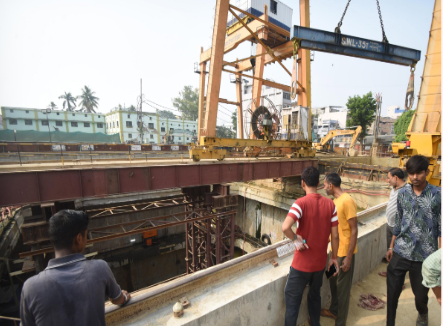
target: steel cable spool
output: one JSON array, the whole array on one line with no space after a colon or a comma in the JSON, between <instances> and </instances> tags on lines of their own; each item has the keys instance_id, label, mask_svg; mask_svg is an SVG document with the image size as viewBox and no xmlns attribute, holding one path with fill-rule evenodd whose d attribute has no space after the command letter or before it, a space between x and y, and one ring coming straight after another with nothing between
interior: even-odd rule
<instances>
[{"instance_id":1,"label":"steel cable spool","mask_svg":"<svg viewBox=\"0 0 443 326\"><path fill-rule=\"evenodd\" d=\"M251 121L251 125L254 135L257 139L264 139L263 126L263 120L269 120L271 119L271 115L268 109L264 106L259 106L252 114Z\"/></svg>"}]
</instances>

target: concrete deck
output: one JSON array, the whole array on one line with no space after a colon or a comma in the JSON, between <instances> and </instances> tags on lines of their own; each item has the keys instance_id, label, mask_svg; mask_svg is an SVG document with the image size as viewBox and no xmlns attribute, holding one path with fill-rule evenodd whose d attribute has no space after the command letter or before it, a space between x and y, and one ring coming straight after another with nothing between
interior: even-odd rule
<instances>
[{"instance_id":1,"label":"concrete deck","mask_svg":"<svg viewBox=\"0 0 443 326\"><path fill-rule=\"evenodd\" d=\"M378 271L386 271L387 264L381 263L378 267L360 281L353 285L351 292L350 308L346 326L354 326L365 325L378 326L386 325L386 308L375 311L371 311L361 308L357 305L361 294L367 294L371 293L376 295L385 301L387 300L386 279L378 275ZM409 277L406 275L405 284L406 288L401 295L397 312L396 325L415 325L415 321L418 313L415 308L414 297L410 284ZM429 301L428 305L429 311L429 326L437 325L441 325L441 308L436 299L432 289L429 292ZM335 326L334 320L327 318L321 317L321 326Z\"/></svg>"}]
</instances>

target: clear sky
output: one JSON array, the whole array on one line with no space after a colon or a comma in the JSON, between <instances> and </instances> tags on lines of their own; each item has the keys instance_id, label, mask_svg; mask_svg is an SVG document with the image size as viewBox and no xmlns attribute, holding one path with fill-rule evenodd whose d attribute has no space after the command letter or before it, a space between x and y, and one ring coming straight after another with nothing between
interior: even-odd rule
<instances>
[{"instance_id":1,"label":"clear sky","mask_svg":"<svg viewBox=\"0 0 443 326\"><path fill-rule=\"evenodd\" d=\"M210 0L84 0L67 1L61 0L0 0L0 106L44 108L53 100L61 109L62 101L57 98L66 91L78 96L83 85L90 87L100 99L98 112L107 112L118 105L136 105L136 99L140 91L140 78L143 78L143 91L147 99L166 107L173 108L171 99L186 85L198 86L199 75L193 72L193 63L198 61L201 45L206 49L210 47L216 0ZM312 106L345 105L349 96L370 92L383 94L383 113L389 105L399 105L403 108L409 76L409 67L316 52L312 68ZM415 85L418 94L430 27L434 0L379 0L389 43L422 50L421 60L417 66ZM342 33L380 41L382 34L375 0L352 0L341 28ZM339 20L348 0L311 0L311 28L333 31ZM272 65L265 68L264 77L289 85L290 77L279 65ZM236 100L235 85L230 83L228 73L223 74L220 98ZM250 55L250 44L245 44L225 56L225 60L233 60ZM219 112L219 123L227 125L230 120L228 111L234 111L236 107L225 104ZM292 24L299 24L299 1L287 0L283 2L294 9ZM285 65L292 70L292 60L285 60Z\"/></svg>"}]
</instances>

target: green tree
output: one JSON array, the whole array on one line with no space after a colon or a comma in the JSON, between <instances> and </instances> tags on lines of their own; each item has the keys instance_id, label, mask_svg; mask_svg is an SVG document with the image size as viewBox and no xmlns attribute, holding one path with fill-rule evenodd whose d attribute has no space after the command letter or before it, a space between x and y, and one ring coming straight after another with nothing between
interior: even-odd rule
<instances>
[{"instance_id":1,"label":"green tree","mask_svg":"<svg viewBox=\"0 0 443 326\"><path fill-rule=\"evenodd\" d=\"M408 140L405 134L408 128L413 116L415 112L415 110L409 110L407 111L406 111L395 121L394 126L394 131L395 135L394 142L397 142L404 141Z\"/></svg>"},{"instance_id":2,"label":"green tree","mask_svg":"<svg viewBox=\"0 0 443 326\"><path fill-rule=\"evenodd\" d=\"M233 129L236 133L237 131L237 111L234 111L231 116L232 126L233 124Z\"/></svg>"},{"instance_id":3,"label":"green tree","mask_svg":"<svg viewBox=\"0 0 443 326\"><path fill-rule=\"evenodd\" d=\"M52 110L56 110L58 108L56 104L53 102L51 102L48 106L47 108Z\"/></svg>"},{"instance_id":4,"label":"green tree","mask_svg":"<svg viewBox=\"0 0 443 326\"><path fill-rule=\"evenodd\" d=\"M133 105L132 105L127 109L130 111L136 112L134 111L136 111L136 107Z\"/></svg>"},{"instance_id":5,"label":"green tree","mask_svg":"<svg viewBox=\"0 0 443 326\"><path fill-rule=\"evenodd\" d=\"M231 129L224 126L216 126L216 137L223 138L236 138L236 133L232 130Z\"/></svg>"},{"instance_id":6,"label":"green tree","mask_svg":"<svg viewBox=\"0 0 443 326\"><path fill-rule=\"evenodd\" d=\"M63 108L64 110L66 106L67 107L66 110L68 111L72 111L74 110L76 106L76 102L77 98L72 96L70 92L64 92L66 93L60 96L59 95L59 99L63 99Z\"/></svg>"},{"instance_id":7,"label":"green tree","mask_svg":"<svg viewBox=\"0 0 443 326\"><path fill-rule=\"evenodd\" d=\"M95 108L99 107L98 106L98 102L99 98L95 96L94 97L95 92L91 91L91 89L86 86L82 89L82 94L77 98L81 99L79 105L82 108L78 111L81 111L89 113L96 113Z\"/></svg>"},{"instance_id":8,"label":"green tree","mask_svg":"<svg viewBox=\"0 0 443 326\"><path fill-rule=\"evenodd\" d=\"M173 105L177 110L181 112L183 118L189 120L196 120L198 116L198 104L199 96L197 88L193 89L192 86L185 86L183 90L179 93L179 97L174 98L172 99Z\"/></svg>"},{"instance_id":9,"label":"green tree","mask_svg":"<svg viewBox=\"0 0 443 326\"><path fill-rule=\"evenodd\" d=\"M356 95L353 97L349 97L346 105L348 109L347 127L358 126L362 126L362 131L359 136L360 147L362 150L363 141L364 137L368 134L366 134L367 127L371 125L375 118L374 114L376 110L376 100L372 96L372 92L370 92L362 96Z\"/></svg>"},{"instance_id":10,"label":"green tree","mask_svg":"<svg viewBox=\"0 0 443 326\"><path fill-rule=\"evenodd\" d=\"M161 118L176 119L176 117L171 111L165 110L157 110L157 113Z\"/></svg>"}]
</instances>

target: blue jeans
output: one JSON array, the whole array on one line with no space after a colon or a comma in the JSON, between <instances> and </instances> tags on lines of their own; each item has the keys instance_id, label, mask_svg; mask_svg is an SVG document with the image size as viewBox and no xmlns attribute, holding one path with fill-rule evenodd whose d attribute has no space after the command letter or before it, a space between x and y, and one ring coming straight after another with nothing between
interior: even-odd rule
<instances>
[{"instance_id":1,"label":"blue jeans","mask_svg":"<svg viewBox=\"0 0 443 326\"><path fill-rule=\"evenodd\" d=\"M303 293L307 285L309 284L309 290L307 299L308 301L308 310L312 326L319 326L320 322L321 302L320 289L322 285L324 270L310 273L308 272L302 272L290 267L290 271L284 291L285 295L286 308L285 319L285 326L296 326Z\"/></svg>"}]
</instances>

